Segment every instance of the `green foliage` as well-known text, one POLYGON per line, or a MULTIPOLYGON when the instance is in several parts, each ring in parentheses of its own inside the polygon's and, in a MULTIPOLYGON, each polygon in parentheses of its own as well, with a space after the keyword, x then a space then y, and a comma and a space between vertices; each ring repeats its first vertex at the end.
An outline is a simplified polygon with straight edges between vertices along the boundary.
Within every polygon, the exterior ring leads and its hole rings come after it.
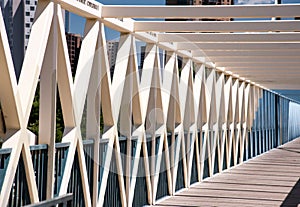
POLYGON ((81 129, 81 133, 82 139, 87 139, 86 134, 86 130, 87 114, 87 102, 86 100, 82 116, 80 128, 81 129))
MULTIPOLYGON (((1 126, 0 124, 1 129, 0 127, 1 133, 0 134, 3 133, 5 133, 6 129, 4 128, 6 127, 1 125, 4 124, 4 119, 2 111, 1 104, 0 105, 0 120, 1 118, 0 122, 1 126)), ((2 137, 0 135, 0 149, 1 149, 3 141, 2 137)))
POLYGON ((183 68, 178 68, 178 73, 179 77, 181 77, 181 73, 183 68))
POLYGON ((102 110, 101 109, 100 120, 100 133, 103 134, 104 132, 104 123, 102 110))
MULTIPOLYGON (((86 133, 87 125, 86 127, 87 121, 87 101, 85 102, 85 106, 84 108, 82 117, 81 126, 80 125, 81 129, 82 139, 89 139, 92 137, 86 137, 86 133)), ((104 124, 102 111, 101 110, 100 119, 100 134, 103 134, 104 130, 104 124)))
POLYGON ((62 110, 60 102, 59 95, 57 97, 57 102, 56 119, 56 142, 61 142, 62 136, 63 136, 64 128, 64 124, 62 110))
MULTIPOLYGON (((39 112, 40 92, 40 88, 38 84, 36 91, 32 107, 28 124, 28 129, 32 132, 37 136, 38 136, 39 132, 39 112)), ((61 142, 64 130, 64 123, 61 105, 60 102, 59 92, 57 92, 57 99, 56 120, 56 142, 61 142)), ((86 122, 87 116, 86 111, 86 107, 85 105, 84 109, 81 126, 82 136, 83 139, 86 139, 85 135, 86 133, 86 122)), ((101 112, 100 121, 100 128, 101 134, 103 133, 104 129, 104 127, 103 116, 101 112)), ((2 145, 2 140, 0 136, 0 149, 2 145)), ((0 106, 0 110, 1 112, 1 108, 0 106)))
MULTIPOLYGON (((39 105, 40 97, 39 92, 40 94, 39 84, 38 86, 35 95, 31 111, 29 120, 28 129, 33 132, 36 136, 38 136, 39 130, 39 105)), ((64 130, 64 123, 61 105, 60 102, 60 98, 58 90, 57 93, 57 99, 56 120, 56 142, 61 142, 64 130)), ((81 126, 82 138, 86 140, 86 122, 87 116, 86 105, 85 105, 82 118, 81 126)), ((103 116, 101 112, 100 121, 100 130, 101 134, 103 133, 104 129, 104 125, 103 116)))
MULTIPOLYGON (((28 129, 38 136, 39 130, 39 109, 40 93, 39 84, 38 86, 35 95, 31 111, 28 125, 28 129)), ((56 120, 56 142, 60 142, 62 138, 64 127, 64 125, 62 111, 60 102, 59 95, 57 95, 57 101, 56 120)))
POLYGON ((28 129, 36 135, 38 135, 39 129, 39 103, 40 95, 39 91, 39 86, 38 84, 36 91, 32 107, 28 124, 28 129))

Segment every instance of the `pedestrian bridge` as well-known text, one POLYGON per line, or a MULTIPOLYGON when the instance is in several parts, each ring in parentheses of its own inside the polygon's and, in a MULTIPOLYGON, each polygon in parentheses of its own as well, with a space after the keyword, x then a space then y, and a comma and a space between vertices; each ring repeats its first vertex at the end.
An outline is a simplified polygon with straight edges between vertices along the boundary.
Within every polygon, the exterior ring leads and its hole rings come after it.
POLYGON ((106 6, 94 1, 56 0, 39 0, 34 22, 19 79, 15 75, 13 61, 2 15, 0 19, 0 118, 0 136, 3 143, 0 150, 0 206, 21 206, 33 204, 44 206, 48 203, 64 203, 70 206, 112 206, 175 205, 179 206, 218 205, 285 205, 287 201, 300 198, 294 193, 293 188, 297 189, 299 140, 293 140, 300 136, 300 104, 271 90, 272 89, 299 89, 300 22, 293 19, 299 15, 300 5, 207 6, 189 7, 106 6), (86 18, 84 34, 75 77, 72 77, 62 13, 63 9, 86 18), (107 53, 104 26, 121 32, 114 70, 111 74, 107 53), (35 135, 28 127, 32 107, 35 97, 39 100, 38 131, 35 135), (56 142, 56 112, 61 105, 64 130, 61 142, 56 142), (138 69, 137 39, 146 43, 143 67, 138 69), (197 21, 208 18, 221 18, 227 21, 197 21), (233 18, 250 18, 252 21, 229 21, 233 18), (187 19, 190 21, 161 21, 160 19, 187 19), (277 20, 280 18, 294 18, 291 20, 277 20), (159 201, 170 195, 169 200, 159 201), (263 21, 254 18, 270 18, 263 21))

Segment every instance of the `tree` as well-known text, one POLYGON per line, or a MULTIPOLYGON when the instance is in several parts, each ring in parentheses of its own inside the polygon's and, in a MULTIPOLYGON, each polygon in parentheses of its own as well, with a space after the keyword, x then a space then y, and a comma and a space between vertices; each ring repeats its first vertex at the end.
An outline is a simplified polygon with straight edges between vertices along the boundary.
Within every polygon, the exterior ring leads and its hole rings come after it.
MULTIPOLYGON (((39 130, 39 109, 40 93, 39 86, 38 84, 34 99, 31 111, 28 125, 28 129, 33 132, 36 136, 38 136, 39 130)), ((59 96, 59 94, 57 94, 57 100, 56 119, 56 142, 60 142, 62 138, 64 127, 64 125, 62 111, 59 96)))

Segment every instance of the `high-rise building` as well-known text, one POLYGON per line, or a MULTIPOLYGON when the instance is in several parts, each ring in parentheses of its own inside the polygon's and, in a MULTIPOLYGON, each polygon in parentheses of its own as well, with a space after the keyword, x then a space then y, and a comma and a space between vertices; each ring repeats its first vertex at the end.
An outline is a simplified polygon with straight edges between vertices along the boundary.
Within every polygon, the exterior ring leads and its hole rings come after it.
POLYGON ((25 50, 26 50, 28 43, 30 35, 31 29, 34 19, 34 17, 36 9, 37 4, 37 0, 25 0, 25 26, 24 24, 25 32, 25 50))
POLYGON ((166 0, 166 5, 193 5, 193 1, 191 0, 166 0))
MULTIPOLYGON (((166 5, 193 5, 193 0, 166 0, 166 5)), ((166 21, 186 21, 183 19, 166 19, 166 21)))
POLYGON ((140 56, 140 60, 139 69, 142 69, 143 67, 145 57, 146 47, 147 46, 141 46, 140 56))
POLYGON ((81 47, 82 39, 82 38, 80 34, 66 33, 66 37, 68 48, 69 57, 71 65, 72 76, 74 77, 75 75, 78 62, 81 47))
MULTIPOLYGON (((233 0, 194 0, 193 3, 193 5, 231 5, 233 4, 233 0)), ((229 21, 232 19, 228 18, 220 18, 216 19, 206 18, 204 19, 200 19, 198 20, 207 21, 229 21)))
MULTIPOLYGON (((233 4, 233 0, 166 0, 166 5, 229 5, 233 4)), ((198 20, 209 21, 218 21, 231 20, 228 18, 220 18, 218 19, 200 19, 198 20)), ((173 18, 172 20, 174 20, 173 18)))
POLYGON ((8 39, 12 56, 15 69, 15 71, 17 79, 18 79, 20 74, 23 61, 25 52, 24 43, 24 38, 20 38, 20 37, 24 37, 24 3, 22 0, 16 1, 18 0, 1 0, 0 2, 1 10, 5 24, 8 39))
MULTIPOLYGON (((31 29, 34 19, 36 9, 38 0, 25 0, 25 20, 24 24, 25 28, 25 50, 26 50, 28 43, 30 35, 31 29)), ((69 33, 70 19, 69 15, 70 17, 69 11, 62 10, 63 12, 63 16, 65 24, 65 32, 69 33)))
POLYGON ((5 25, 8 38, 9 44, 12 45, 13 41, 13 8, 12 1, 0 1, 1 10, 3 17, 5 25))
POLYGON ((232 1, 230 0, 194 0, 193 3, 193 5, 231 5, 232 3, 232 1))
MULTIPOLYGON (((1 11, 4 19, 11 52, 15 69, 17 80, 21 72, 21 70, 25 53, 29 40, 31 29, 34 19, 36 9, 38 0, 0 0, 1 11)), ((69 28, 69 12, 64 12, 64 17, 66 21, 65 27, 67 32, 69 28)))
POLYGON ((113 73, 116 62, 117 55, 119 43, 119 42, 114 40, 112 41, 108 41, 107 44, 107 49, 108 55, 109 65, 111 72, 112 75, 113 73))

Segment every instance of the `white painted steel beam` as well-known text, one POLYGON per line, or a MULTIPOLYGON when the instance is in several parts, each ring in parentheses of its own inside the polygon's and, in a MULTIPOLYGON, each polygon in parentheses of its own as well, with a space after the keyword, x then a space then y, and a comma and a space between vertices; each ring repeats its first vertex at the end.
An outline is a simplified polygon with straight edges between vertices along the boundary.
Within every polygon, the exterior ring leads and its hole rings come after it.
POLYGON ((59 3, 61 5, 62 9, 65 9, 71 12, 83 17, 88 18, 98 19, 101 18, 102 4, 96 1, 89 1, 89 4, 90 6, 87 5, 87 3, 82 3, 82 2, 86 2, 86 0, 81 2, 81 1, 77 1, 73 0, 72 1, 68 0, 54 0, 55 3, 59 3))
POLYGON ((296 62, 300 62, 299 57, 286 57, 285 59, 283 58, 276 58, 268 56, 256 57, 258 56, 250 57, 252 56, 242 57, 225 57, 220 56, 216 57, 210 57, 210 60, 219 64, 224 63, 287 63, 291 62, 292 63, 296 62))
POLYGON ((260 78, 263 76, 265 77, 269 77, 273 78, 277 80, 284 79, 287 77, 295 77, 295 75, 299 74, 299 69, 295 68, 289 68, 290 73, 289 74, 285 74, 280 68, 268 69, 261 68, 256 70, 254 70, 250 68, 242 68, 244 69, 236 68, 231 68, 227 69, 234 73, 238 73, 240 78, 241 77, 247 76, 246 78, 251 80, 256 78, 257 80, 257 77, 260 78))
POLYGON ((266 87, 271 88, 274 90, 278 89, 293 90, 299 90, 300 86, 300 84, 294 83, 296 84, 290 85, 292 84, 282 84, 270 83, 268 84, 264 84, 266 87))
POLYGON ((125 33, 129 33, 133 32, 133 21, 130 19, 126 19, 126 21, 122 21, 118 19, 112 18, 106 18, 101 20, 105 25, 106 26, 114 30, 125 33))
POLYGON ((107 18, 129 18, 127 17, 136 18, 174 18, 178 19, 183 18, 183 19, 190 18, 225 18, 223 17, 232 18, 259 18, 266 17, 264 18, 277 17, 290 17, 299 16, 300 5, 294 4, 282 4, 278 5, 236 5, 200 6, 119 6, 102 6, 102 17, 107 18))
POLYGON ((134 21, 134 31, 139 32, 155 31, 160 32, 185 32, 183 33, 190 32, 271 32, 269 31, 278 32, 289 32, 300 31, 300 21, 294 20, 289 21, 134 21))
POLYGON ((283 79, 287 77, 294 77, 298 75, 299 75, 299 71, 297 70, 292 71, 288 74, 281 73, 283 72, 281 71, 272 71, 272 73, 269 73, 271 72, 267 70, 263 70, 259 71, 259 70, 251 72, 251 70, 247 70, 249 71, 241 71, 238 73, 242 76, 247 76, 248 80, 249 78, 251 79, 259 77, 268 77, 273 78, 279 80, 279 79, 283 79))
POLYGON ((231 34, 225 33, 158 33, 158 41, 161 42, 300 42, 300 33, 295 33, 289 32, 291 33, 229 33, 231 34))
POLYGON ((214 42, 212 43, 176 43, 176 46, 178 50, 208 50, 226 50, 224 51, 233 50, 245 50, 249 51, 253 50, 256 51, 273 50, 271 51, 277 50, 275 51, 282 50, 300 50, 300 43, 285 43, 287 42, 281 43, 224 43, 214 42))
POLYGON ((203 58, 204 55, 200 57, 193 57, 191 52, 184 50, 182 50, 178 51, 175 46, 174 44, 166 42, 158 42, 157 39, 156 33, 149 33, 141 32, 133 33, 133 35, 138 39, 145 42, 149 43, 153 43, 157 44, 160 48, 167 51, 171 51, 175 52, 182 57, 190 58, 191 59, 196 63, 200 63, 205 65, 208 67, 212 68, 214 67, 211 63, 206 61, 203 58))
POLYGON ((287 69, 289 72, 298 71, 300 70, 296 67, 291 67, 287 66, 280 68, 276 68, 264 66, 262 67, 248 67, 228 68, 226 69, 232 72, 236 72, 242 74, 243 71, 250 71, 253 77, 255 77, 255 72, 264 71, 274 72, 275 71, 282 71, 283 75, 285 73, 287 73, 287 69))
POLYGON ((279 78, 277 77, 281 77, 284 75, 282 74, 276 74, 276 73, 272 76, 268 76, 268 74, 265 73, 259 74, 260 76, 258 79, 256 76, 256 78, 250 75, 245 74, 245 75, 242 76, 246 78, 251 78, 251 79, 256 81, 260 81, 260 83, 265 82, 269 82, 276 83, 278 81, 284 82, 284 81, 288 80, 288 82, 292 81, 292 82, 297 84, 296 79, 295 81, 295 76, 299 76, 299 73, 294 74, 290 74, 294 77, 288 76, 284 76, 284 78, 279 78))
POLYGON ((259 63, 255 62, 250 63, 240 62, 230 62, 232 63, 224 62, 217 62, 216 65, 218 67, 224 67, 235 68, 246 67, 255 68, 266 67, 279 68, 283 68, 287 66, 288 68, 292 68, 292 67, 300 69, 300 60, 297 62, 277 62, 273 63, 263 62, 259 63))
POLYGON ((291 57, 300 57, 300 51, 204 51, 206 52, 200 51, 193 51, 192 53, 194 57, 202 57, 205 55, 209 57, 209 58, 217 56, 224 57, 228 56, 229 57, 250 57, 255 56, 260 57, 265 56, 281 58, 284 58, 284 56, 291 57))

